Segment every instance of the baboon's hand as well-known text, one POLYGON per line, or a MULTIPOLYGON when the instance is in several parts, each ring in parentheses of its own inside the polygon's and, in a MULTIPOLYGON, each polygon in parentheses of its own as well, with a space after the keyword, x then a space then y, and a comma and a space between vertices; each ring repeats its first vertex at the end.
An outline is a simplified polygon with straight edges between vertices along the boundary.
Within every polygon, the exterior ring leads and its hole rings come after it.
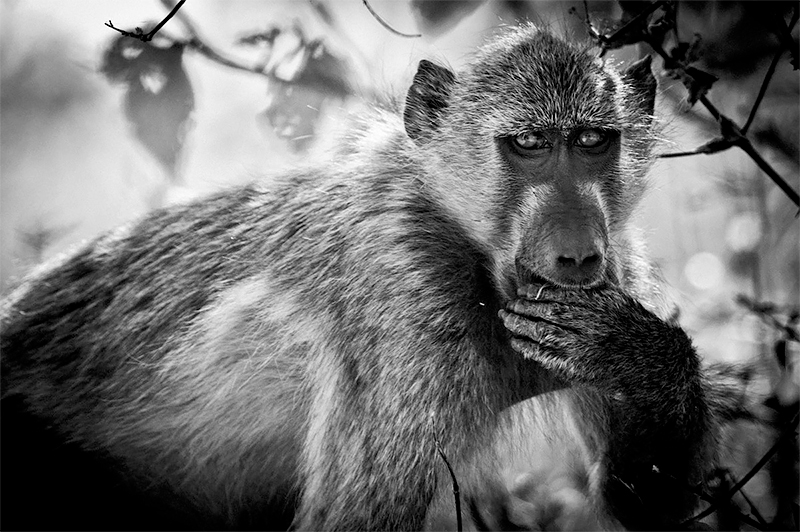
POLYGON ((517 291, 520 298, 508 303, 506 311, 501 310, 500 315, 512 335, 511 346, 524 356, 535 360, 549 369, 574 382, 610 386, 619 391, 627 391, 644 380, 663 380, 675 373, 689 370, 694 354, 688 339, 683 331, 666 323, 643 307, 639 302, 616 288, 608 288, 584 290, 559 288, 550 286, 528 285, 517 291))
POLYGON ((528 530, 532 531, 549 530, 599 530, 606 529, 607 524, 601 522, 584 479, 574 471, 564 471, 564 464, 560 464, 553 469, 545 468, 522 472, 509 479, 507 485, 499 486, 489 482, 481 486, 481 491, 474 495, 465 496, 470 517, 478 530, 528 530))

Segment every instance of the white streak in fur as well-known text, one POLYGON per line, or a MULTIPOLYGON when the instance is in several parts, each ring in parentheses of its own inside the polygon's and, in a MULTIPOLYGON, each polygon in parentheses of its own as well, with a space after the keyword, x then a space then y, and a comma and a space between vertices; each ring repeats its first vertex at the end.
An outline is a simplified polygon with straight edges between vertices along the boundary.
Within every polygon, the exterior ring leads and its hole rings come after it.
POLYGON ((189 330, 181 333, 180 348, 167 354, 161 362, 161 369, 152 385, 139 400, 109 406, 118 413, 108 417, 108 438, 112 447, 140 470, 152 471, 153 477, 166 476, 173 479, 173 487, 205 506, 223 515, 242 506, 271 498, 270 487, 280 482, 263 482, 277 473, 288 474, 284 456, 294 454, 288 450, 302 443, 304 405, 300 400, 308 354, 296 352, 311 344, 321 350, 325 345, 325 317, 311 315, 283 291, 262 278, 246 280, 227 289, 197 318, 189 330), (127 426, 115 426, 116 419, 128 419, 127 426), (125 414, 128 409, 137 409, 137 416, 125 414))

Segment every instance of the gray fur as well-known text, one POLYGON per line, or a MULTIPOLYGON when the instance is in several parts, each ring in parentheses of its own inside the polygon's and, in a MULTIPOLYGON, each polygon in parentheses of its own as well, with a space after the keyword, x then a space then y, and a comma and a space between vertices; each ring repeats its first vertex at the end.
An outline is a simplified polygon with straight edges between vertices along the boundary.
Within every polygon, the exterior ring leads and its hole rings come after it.
MULTIPOLYGON (((299 501, 294 525, 303 529, 417 529, 437 522, 449 489, 449 478, 434 448, 437 440, 464 475, 466 496, 480 505, 483 473, 519 458, 506 448, 517 444, 532 456, 564 450, 586 471, 586 510, 605 526, 639 521, 651 499, 629 519, 608 488, 607 470, 628 472, 617 462, 642 450, 633 431, 622 442, 609 436, 609 422, 646 418, 648 411, 627 412, 608 398, 607 375, 577 364, 569 372, 543 366, 543 357, 515 351, 498 313, 525 282, 516 275, 520 249, 534 265, 537 253, 559 253, 559 223, 542 233, 531 220, 545 212, 519 170, 512 184, 499 139, 531 129, 612 128, 621 134, 600 171, 579 176, 604 183, 602 190, 584 186, 604 249, 604 269, 593 282, 613 283, 614 298, 597 300, 599 315, 566 312, 565 320, 601 333, 608 322, 619 328, 630 315, 632 329, 619 331, 625 354, 608 358, 635 373, 653 339, 634 324, 661 322, 633 300, 659 311, 659 292, 629 219, 643 188, 653 138, 647 106, 633 105, 641 88, 583 50, 527 25, 508 32, 480 50, 469 68, 424 87, 437 97, 435 108, 405 114, 377 111, 363 121, 369 126, 354 131, 334 160, 287 174, 267 189, 255 184, 188 205, 156 212, 130 227, 102 237, 31 277, 5 301, 2 312, 3 396, 23 404, 24 414, 55 428, 58 437, 108 464, 136 493, 153 492, 205 526, 258 527, 299 501), (523 441, 542 441, 551 448, 532 451, 523 441), (575 386, 552 393, 577 377, 575 386)), ((690 445, 672 471, 684 479, 695 475, 695 444, 703 438, 704 421, 699 413, 674 443, 690 445)), ((673 399, 702 412, 704 400, 660 382, 675 375, 655 368, 641 375, 673 399)), ((695 361, 695 354, 680 332, 654 326, 666 346, 678 345, 674 358, 695 361)), ((687 421, 668 408, 657 421, 686 428, 687 421)), ((692 386, 700 374, 689 362, 678 376, 692 386)), ((659 461, 670 450, 659 446, 641 459, 659 461)), ((587 346, 592 361, 605 355, 596 342, 587 346)), ((655 515, 658 521, 684 514, 684 502, 669 515, 655 515)))

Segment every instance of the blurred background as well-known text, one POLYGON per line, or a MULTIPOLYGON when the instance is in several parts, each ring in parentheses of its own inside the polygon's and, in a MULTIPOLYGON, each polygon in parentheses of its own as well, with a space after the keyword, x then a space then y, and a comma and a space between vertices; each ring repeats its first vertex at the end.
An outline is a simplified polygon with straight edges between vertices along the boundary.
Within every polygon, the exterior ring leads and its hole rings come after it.
MULTIPOLYGON (((145 33, 170 12, 169 1, 107 2, 99 0, 0 0, 0 293, 5 293, 32 267, 101 232, 142 216, 147 211, 268 176, 300 161, 318 156, 335 143, 348 113, 391 94, 402 98, 422 57, 458 68, 482 39, 502 25, 528 18, 580 41, 587 41, 586 5, 594 27, 613 30, 648 6, 649 2, 509 0, 371 0, 255 1, 189 0, 148 45, 123 36, 104 24, 145 33), (395 34, 381 20, 398 32, 422 35, 412 38, 395 34)), ((796 410, 800 373, 798 369, 797 310, 800 305, 800 224, 797 207, 742 150, 734 148, 717 153, 660 159, 653 173, 651 190, 637 216, 680 313, 680 319, 707 360, 747 362, 758 369, 752 376, 752 388, 774 402, 767 425, 740 425, 732 439, 733 473, 742 476, 780 434, 780 417, 796 410)), ((798 10, 798 2, 692 2, 670 2, 674 34, 663 41, 668 52, 688 43, 687 63, 718 78, 704 97, 739 126, 744 125, 780 47, 794 51, 780 56, 747 135, 760 155, 796 192, 799 188, 800 79, 790 60, 797 60, 798 28, 782 33, 798 10)), ((656 113, 664 125, 662 153, 691 152, 721 134, 719 125, 703 105, 687 103, 688 89, 660 58, 654 68, 662 74, 656 113)), ((797 510, 797 459, 779 465, 791 475, 778 482, 767 467, 745 486, 766 521, 797 510)), ((608 51, 610 61, 623 64, 653 51, 645 44, 637 43, 608 51)))

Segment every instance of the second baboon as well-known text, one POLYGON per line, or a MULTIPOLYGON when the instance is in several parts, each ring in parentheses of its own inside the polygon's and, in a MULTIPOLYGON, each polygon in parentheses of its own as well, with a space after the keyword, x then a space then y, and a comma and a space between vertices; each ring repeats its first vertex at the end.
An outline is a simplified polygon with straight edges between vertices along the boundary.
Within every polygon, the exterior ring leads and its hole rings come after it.
MULTIPOLYGON (((465 477, 502 462, 511 439, 540 442, 533 455, 569 454, 587 470, 586 505, 564 506, 546 519, 528 511, 529 520, 568 527, 572 515, 587 512, 603 526, 664 527, 685 515, 694 503, 682 486, 698 479, 709 432, 709 416, 697 354, 683 331, 659 318, 658 290, 631 221, 651 158, 655 82, 647 59, 620 73, 587 50, 528 25, 506 31, 479 50, 471 64, 457 73, 423 60, 409 90, 403 112, 376 108, 331 160, 289 172, 271 185, 255 184, 192 203, 155 212, 135 224, 100 237, 28 278, 5 302, 2 315, 3 528, 281 527, 322 530, 415 530, 443 523, 450 480, 436 445, 465 477), (32 500, 43 512, 29 512, 32 500)), ((504 526, 502 519, 481 494, 465 491, 466 509, 476 526, 504 526)), ((553 498, 545 483, 520 498, 529 502, 553 498)))

